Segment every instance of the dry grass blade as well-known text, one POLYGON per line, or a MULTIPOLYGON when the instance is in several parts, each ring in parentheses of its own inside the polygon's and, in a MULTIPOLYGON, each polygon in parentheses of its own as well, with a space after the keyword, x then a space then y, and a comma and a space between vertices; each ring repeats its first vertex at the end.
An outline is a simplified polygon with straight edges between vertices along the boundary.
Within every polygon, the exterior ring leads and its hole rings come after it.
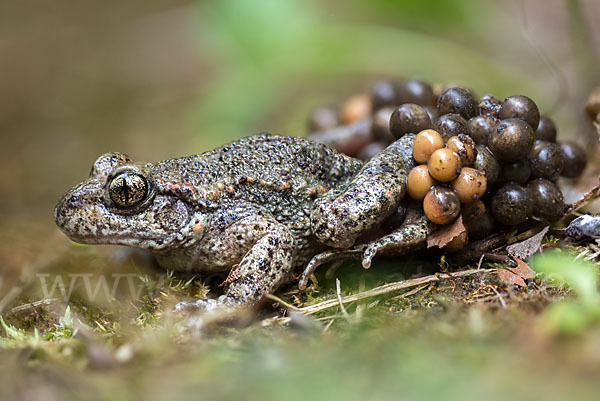
POLYGON ((340 280, 336 278, 336 295, 338 302, 339 306, 343 316, 348 320, 350 320, 350 317, 344 306, 344 304, 342 300, 341 289, 341 285, 340 280))
MULTIPOLYGON (((328 300, 315 304, 298 309, 305 314, 312 314, 338 306, 341 304, 345 304, 368 298, 382 295, 405 289, 441 281, 443 279, 436 275, 431 275, 423 277, 390 283, 360 293, 342 297, 341 300, 335 299, 328 300)), ((497 269, 479 269, 477 270, 465 270, 453 273, 450 277, 455 278, 468 276, 476 274, 493 272, 497 269)))

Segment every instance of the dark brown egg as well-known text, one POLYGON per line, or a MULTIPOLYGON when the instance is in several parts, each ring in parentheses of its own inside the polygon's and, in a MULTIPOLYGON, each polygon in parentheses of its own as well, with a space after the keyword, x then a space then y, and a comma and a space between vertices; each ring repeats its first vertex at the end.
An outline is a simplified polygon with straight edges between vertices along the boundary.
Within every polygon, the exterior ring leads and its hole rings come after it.
POLYGON ((523 223, 532 216, 533 202, 530 191, 526 188, 515 183, 507 183, 496 191, 492 198, 491 207, 491 211, 495 219, 504 225, 513 226, 518 225, 523 223))
POLYGON ((556 127, 553 121, 549 117, 542 115, 540 119, 538 127, 535 131, 534 135, 536 140, 541 140, 551 142, 556 142, 557 132, 556 127))
POLYGON ((477 144, 488 145, 488 139, 492 132, 494 132, 495 128, 499 121, 495 118, 491 116, 487 115, 482 115, 471 118, 468 122, 468 126, 469 134, 477 144))
POLYGON ((428 114, 432 122, 436 121, 439 116, 439 114, 436 106, 424 106, 424 107, 428 114))
POLYGON ((562 192, 554 183, 546 179, 539 178, 528 182, 527 187, 532 195, 533 203, 533 217, 545 224, 551 223, 556 221, 563 217, 567 209, 562 192))
POLYGON ((512 181, 522 185, 526 183, 529 179, 531 175, 531 169, 528 160, 519 160, 519 161, 502 165, 500 175, 498 179, 499 182, 508 182, 512 181))
POLYGON ((424 82, 416 80, 409 80, 397 86, 398 97, 397 100, 398 104, 411 103, 418 104, 424 106, 436 106, 436 98, 430 85, 424 82))
POLYGON ((432 123, 426 110, 422 107, 416 104, 403 104, 394 110, 390 119, 390 131, 395 138, 399 139, 403 136, 408 133, 416 134, 424 130, 432 127, 432 123))
POLYGON ((372 108, 375 111, 387 106, 392 106, 396 105, 397 93, 395 83, 387 80, 382 80, 375 82, 372 87, 370 93, 372 108))
POLYGON ((492 234, 495 225, 495 221, 490 212, 486 211, 480 218, 467 225, 466 226, 468 233, 469 237, 474 240, 477 240, 485 238, 492 234))
POLYGON ((532 128, 521 119, 511 118, 499 122, 495 130, 489 138, 488 145, 493 154, 502 162, 514 162, 518 160, 527 158, 534 144, 534 134, 532 128))
POLYGON ((574 142, 567 142, 560 142, 559 145, 563 155, 564 163, 563 169, 561 175, 565 177, 574 178, 578 177, 581 175, 587 164, 587 160, 585 152, 579 145, 574 142))
POLYGON ((503 120, 517 118, 524 121, 535 131, 537 128, 540 120, 540 116, 538 108, 534 101, 528 97, 523 95, 514 95, 506 98, 502 104, 501 109, 498 117, 503 120))
POLYGON ((490 94, 484 95, 478 105, 480 114, 490 116, 496 119, 498 119, 499 114, 502 106, 502 101, 493 97, 490 94))
POLYGON ((486 145, 476 145, 477 156, 473 166, 476 170, 484 171, 488 186, 496 182, 499 176, 501 170, 501 166, 493 154, 486 145))
POLYGON ((391 106, 387 106, 379 109, 373 115, 371 129, 374 139, 385 142, 390 143, 395 140, 391 133, 389 128, 390 124, 390 119, 395 107, 391 106))
POLYGON ((466 225, 480 218, 486 211, 486 207, 484 203, 480 200, 476 200, 462 206, 461 212, 463 219, 463 223, 466 225))
POLYGON ((442 92, 439 97, 437 102, 438 110, 440 115, 452 113, 453 114, 458 114, 467 120, 475 116, 478 110, 478 106, 476 101, 470 91, 461 87, 450 87, 442 92))
POLYGON ((546 178, 550 180, 556 180, 559 176, 563 169, 564 163, 563 153, 558 145, 552 142, 542 141, 537 141, 529 155, 529 164, 531 168, 531 174, 532 178, 546 178))
POLYGON ((457 136, 463 134, 468 136, 469 133, 466 120, 458 114, 446 114, 440 116, 434 124, 433 128, 446 140, 453 136, 457 136))
POLYGON ((470 239, 481 239, 486 237, 491 234, 494 224, 494 219, 486 208, 485 204, 480 200, 477 200, 470 203, 461 205, 461 214, 463 219, 463 223, 467 230, 470 239))

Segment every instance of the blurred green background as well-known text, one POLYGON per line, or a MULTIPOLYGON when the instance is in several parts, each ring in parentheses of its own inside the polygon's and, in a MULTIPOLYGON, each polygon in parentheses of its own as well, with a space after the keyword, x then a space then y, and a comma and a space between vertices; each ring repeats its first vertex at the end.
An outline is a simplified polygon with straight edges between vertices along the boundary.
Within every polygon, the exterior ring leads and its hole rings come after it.
MULTIPOLYGON (((559 136, 589 143, 594 140, 582 109, 589 90, 600 82, 600 2, 593 0, 458 0, 454 1, 332 0, 225 0, 211 1, 172 0, 70 1, 0 1, 0 274, 0 295, 8 290, 7 282, 25 280, 46 263, 50 255, 39 250, 46 245, 54 252, 70 243, 54 226, 52 210, 60 195, 85 177, 97 156, 108 151, 126 152, 135 160, 158 160, 202 152, 234 139, 260 131, 305 136, 307 115, 318 105, 341 102, 347 95, 366 90, 378 77, 415 78, 434 83, 463 83, 480 95, 490 93, 499 98, 514 94, 527 94, 558 123, 559 136)), ((159 353, 141 339, 142 361, 131 369, 111 374, 71 373, 71 366, 58 366, 58 374, 28 368, 25 351, 4 357, 3 380, 16 383, 26 394, 60 400, 88 392, 88 399, 128 399, 144 393, 149 400, 177 396, 192 399, 201 394, 196 386, 205 387, 217 399, 311 398, 378 399, 405 395, 409 399, 463 399, 470 390, 479 398, 494 399, 543 397, 550 400, 594 396, 600 358, 600 336, 596 331, 587 345, 569 344, 556 355, 544 348, 545 342, 511 320, 486 322, 475 308, 455 321, 453 312, 433 317, 432 332, 423 337, 419 325, 398 319, 382 322, 376 317, 357 328, 343 328, 337 336, 305 338, 295 333, 248 333, 207 350, 196 344, 183 351, 170 342, 159 353), (590 358, 547 388, 564 360, 583 354, 590 358), (178 362, 184 353, 189 360, 182 366, 178 362), (29 388, 28 380, 43 384, 29 388), (381 332, 367 330, 381 325, 381 332), (453 350, 459 340, 464 348, 453 350), (496 341, 498 332, 506 342, 496 341)), ((528 314, 516 308, 517 322, 528 321, 528 314)))

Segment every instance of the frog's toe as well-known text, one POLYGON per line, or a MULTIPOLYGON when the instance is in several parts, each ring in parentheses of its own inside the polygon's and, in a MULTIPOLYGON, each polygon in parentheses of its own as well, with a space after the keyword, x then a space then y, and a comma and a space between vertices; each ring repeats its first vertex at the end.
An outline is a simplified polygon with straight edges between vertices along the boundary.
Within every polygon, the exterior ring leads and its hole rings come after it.
POLYGON ((307 289, 306 288, 310 277, 319 266, 331 261, 345 259, 358 259, 365 249, 365 244, 357 245, 349 249, 341 250, 329 250, 316 255, 311 259, 302 273, 297 287, 301 290, 307 289))
POLYGON ((362 261, 362 265, 364 269, 369 269, 371 266, 372 260, 375 256, 377 254, 378 250, 382 248, 382 244, 378 241, 378 242, 369 244, 363 255, 362 261))
POLYGON ((433 231, 435 226, 423 215, 412 215, 408 222, 404 224, 399 228, 390 234, 368 244, 363 254, 362 264, 365 269, 370 268, 373 259, 377 253, 384 252, 388 254, 402 254, 422 247, 425 243, 429 234, 433 231))

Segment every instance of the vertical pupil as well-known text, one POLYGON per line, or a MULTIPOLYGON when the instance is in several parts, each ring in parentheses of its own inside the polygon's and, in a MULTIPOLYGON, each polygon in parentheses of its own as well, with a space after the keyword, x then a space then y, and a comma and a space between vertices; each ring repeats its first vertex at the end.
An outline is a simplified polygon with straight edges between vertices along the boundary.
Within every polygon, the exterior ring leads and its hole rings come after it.
POLYGON ((116 177, 111 184, 111 196, 115 202, 121 206, 130 206, 142 201, 146 193, 146 183, 143 178, 136 174, 128 172, 116 177))
POLYGON ((130 196, 129 195, 129 187, 131 184, 129 181, 131 180, 130 175, 125 176, 121 181, 122 183, 121 188, 123 200, 124 203, 128 204, 130 196))

